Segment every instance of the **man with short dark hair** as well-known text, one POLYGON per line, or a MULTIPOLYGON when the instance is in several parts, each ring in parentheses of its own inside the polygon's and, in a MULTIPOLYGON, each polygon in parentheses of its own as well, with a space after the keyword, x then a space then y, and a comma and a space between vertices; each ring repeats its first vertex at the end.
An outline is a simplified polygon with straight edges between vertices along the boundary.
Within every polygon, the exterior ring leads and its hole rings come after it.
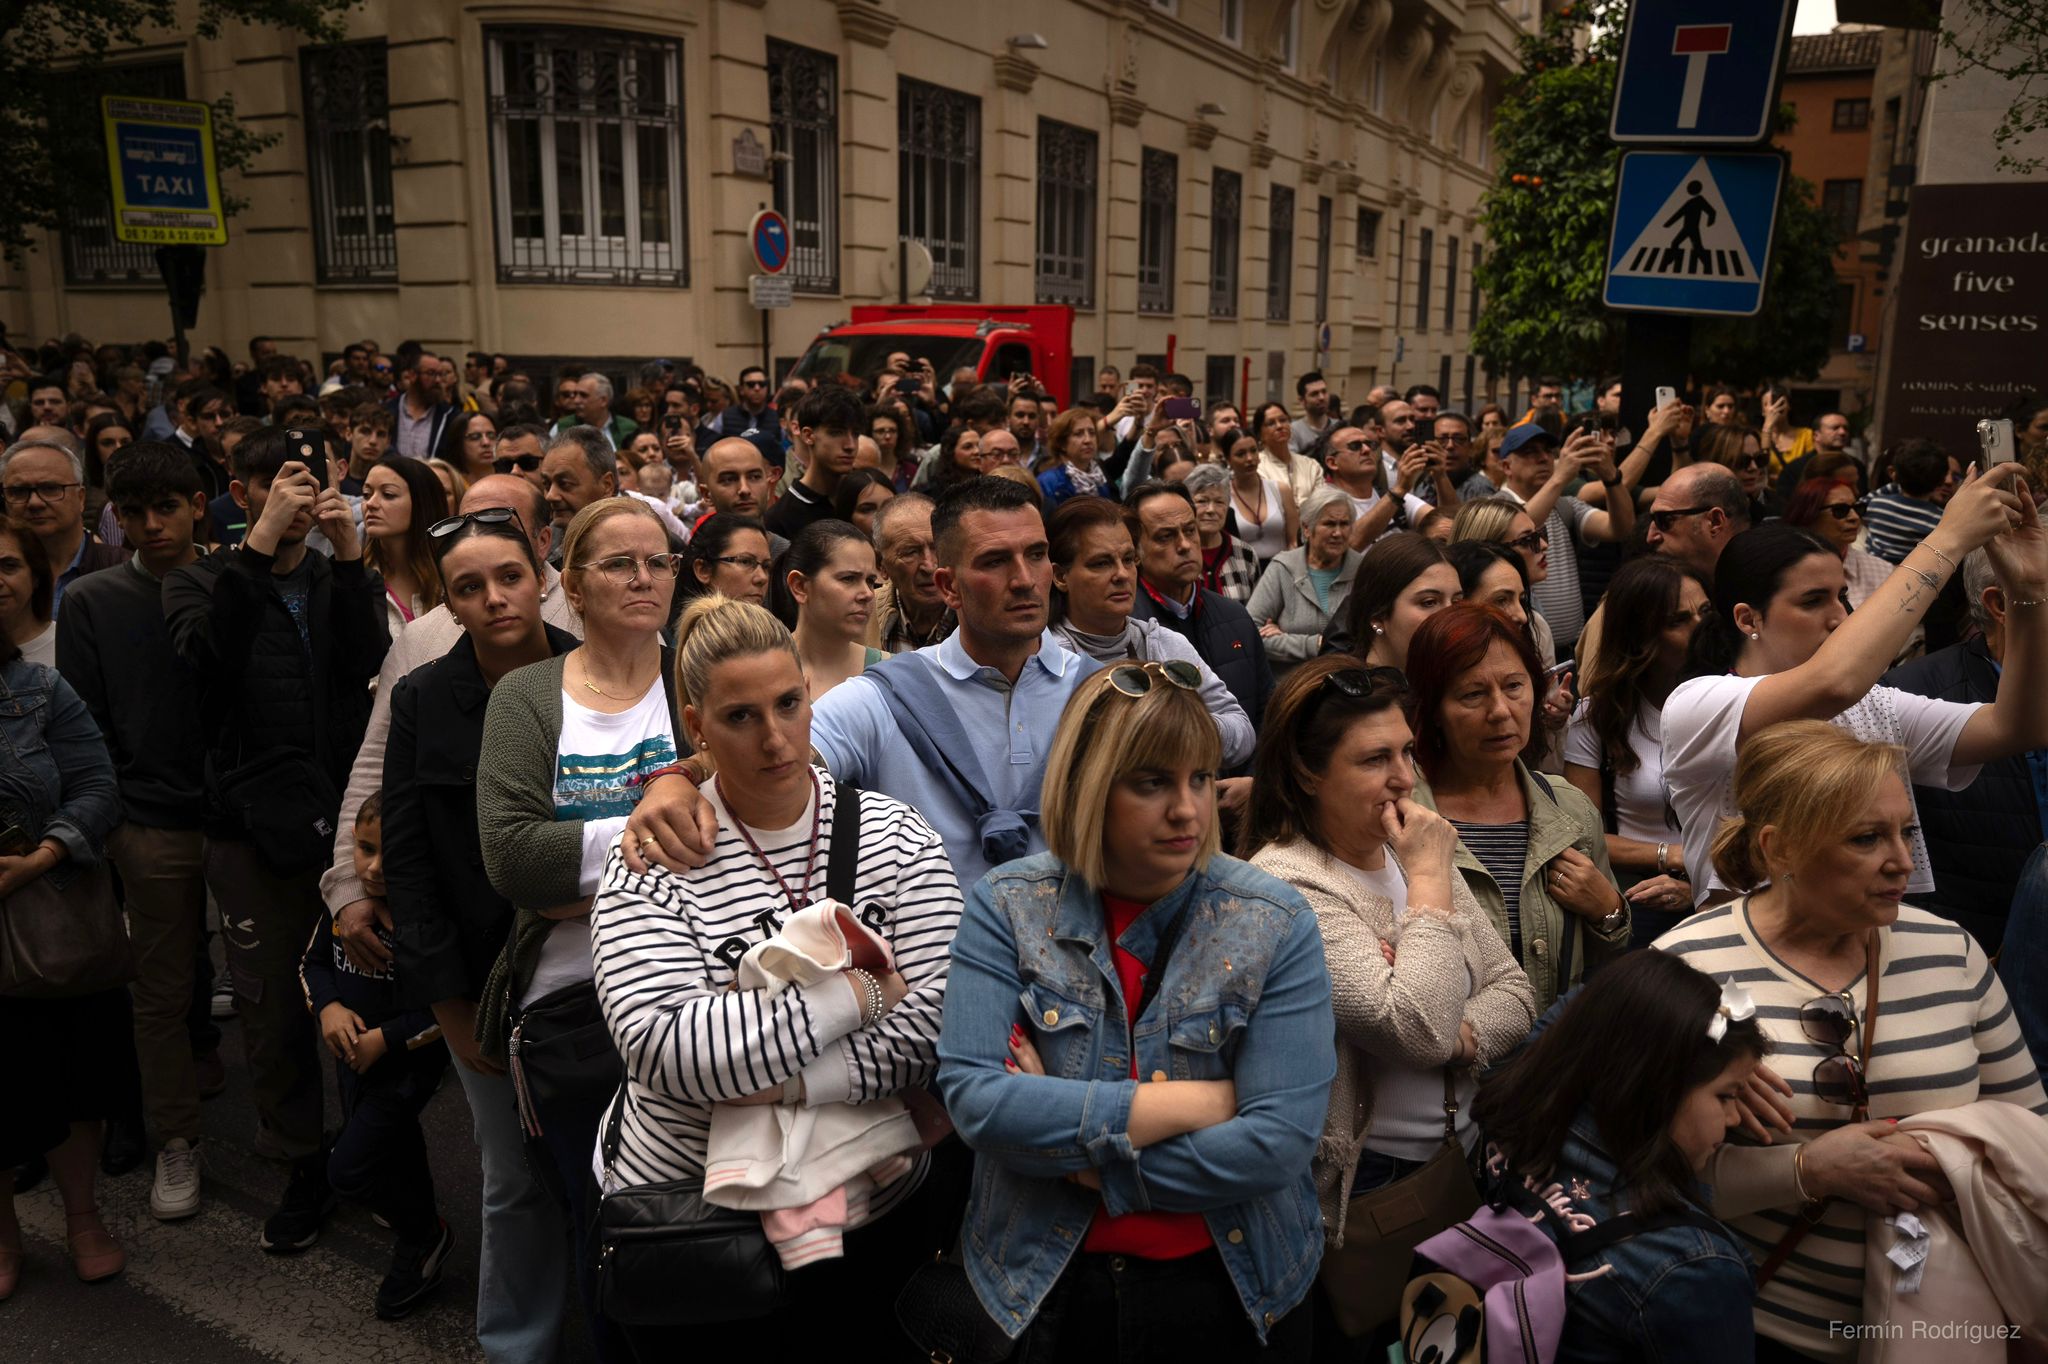
POLYGON ((267 365, 277 357, 277 348, 269 336, 257 335, 249 343, 250 362, 236 382, 235 401, 238 412, 243 416, 268 417, 272 401, 264 392, 267 365))
POLYGON ((842 477, 853 469, 857 438, 867 432, 865 408, 855 393, 837 384, 825 384, 807 393, 796 406, 794 415, 799 441, 807 453, 807 462, 801 479, 787 486, 763 519, 767 528, 793 541, 807 525, 833 517, 832 496, 842 477))
POLYGON ((1141 362, 1133 365, 1130 371, 1130 383, 1136 387, 1136 406, 1126 405, 1126 414, 1118 422, 1115 429, 1116 442, 1120 445, 1133 436, 1141 417, 1151 414, 1157 401, 1160 374, 1157 367, 1148 362, 1141 362))
POLYGON ((1304 414, 1293 421, 1290 436, 1290 449, 1297 454, 1306 454, 1331 427, 1337 418, 1330 410, 1331 395, 1324 376, 1319 370, 1310 370, 1296 380, 1296 389, 1304 414))
POLYGON ((71 402, 63 385, 55 380, 44 380, 30 385, 28 397, 29 421, 31 425, 64 426, 71 402))
POLYGON ((547 435, 544 428, 535 423, 520 423, 504 427, 500 432, 494 449, 493 468, 497 474, 515 474, 532 484, 537 491, 545 488, 547 478, 541 471, 547 444, 547 435))
POLYGON ((1023 464, 1027 469, 1036 467, 1042 452, 1039 442, 1040 403, 1050 404, 1051 400, 1032 388, 1011 393, 1007 403, 1006 418, 1009 433, 1014 437, 1023 464))
POLYGON ((1118 367, 1111 365, 1103 365, 1097 373, 1095 392, 1112 403, 1121 396, 1122 377, 1118 367))
POLYGON ((768 466, 779 472, 785 463, 785 452, 780 429, 780 416, 769 400, 770 388, 767 372, 758 366, 748 366, 739 373, 737 401, 727 407, 721 415, 717 430, 718 435, 747 439, 756 445, 768 466))
POLYGON ((1426 384, 1414 384, 1405 391, 1403 398, 1413 413, 1416 425, 1423 430, 1428 429, 1441 409, 1442 399, 1440 392, 1433 386, 1426 384))
POLYGON ((1552 630, 1559 657, 1572 652, 1586 619, 1579 578, 1578 549, 1582 543, 1625 542, 1633 530, 1636 516, 1633 496, 1615 495, 1621 480, 1610 450, 1596 438, 1575 430, 1565 441, 1562 451, 1548 430, 1531 422, 1511 427, 1500 448, 1509 475, 1499 494, 1520 504, 1549 542, 1549 571, 1546 580, 1533 586, 1529 596, 1552 630), (1609 505, 1601 510, 1565 493, 1565 489, 1590 470, 1609 491, 1609 505))
POLYGON ((1132 490, 1124 502, 1126 519, 1139 555, 1139 588, 1130 614, 1135 618, 1152 619, 1188 639, 1207 665, 1222 679, 1257 728, 1275 683, 1256 625, 1244 606, 1202 585, 1203 561, 1193 502, 1183 486, 1151 479, 1132 490))
POLYGON ((206 894, 203 833, 205 744, 200 721, 199 679, 173 646, 162 606, 164 578, 199 557, 194 538, 206 518, 206 500, 198 475, 183 449, 161 442, 136 442, 120 450, 107 465, 107 491, 131 553, 124 563, 78 581, 57 624, 57 666, 91 711, 114 761, 124 820, 107 840, 107 853, 119 871, 137 974, 131 988, 135 1045, 149 1130, 160 1144, 149 1207, 160 1221, 187 1217, 200 1208, 200 1082, 187 1023, 205 931, 206 894))
POLYGON ((439 359, 430 352, 420 350, 401 366, 399 373, 400 393, 386 404, 393 412, 394 430, 393 449, 395 453, 418 459, 430 459, 438 448, 443 431, 457 410, 442 398, 440 388, 439 359))
POLYGON ((1441 411, 1432 425, 1430 439, 1444 451, 1444 472, 1452 486, 1460 503, 1492 495, 1498 490, 1480 467, 1478 450, 1473 440, 1475 424, 1466 413, 1455 411, 1441 411))
POLYGON ((281 1204, 264 1226, 262 1247, 279 1254, 311 1246, 336 1200, 327 1182, 323 1146, 323 1080, 313 1024, 296 983, 297 966, 321 906, 318 882, 325 855, 308 857, 305 834, 323 823, 330 831, 370 706, 369 684, 388 649, 382 580, 365 569, 353 513, 337 489, 323 487, 279 428, 268 428, 236 446, 234 494, 250 515, 242 545, 177 569, 164 581, 163 608, 173 646, 199 677, 210 781, 205 875, 221 910, 230 974, 235 981, 261 1125, 258 1148, 292 1161, 292 1176, 281 1204), (333 547, 333 558, 309 551, 305 540, 317 524, 333 547))

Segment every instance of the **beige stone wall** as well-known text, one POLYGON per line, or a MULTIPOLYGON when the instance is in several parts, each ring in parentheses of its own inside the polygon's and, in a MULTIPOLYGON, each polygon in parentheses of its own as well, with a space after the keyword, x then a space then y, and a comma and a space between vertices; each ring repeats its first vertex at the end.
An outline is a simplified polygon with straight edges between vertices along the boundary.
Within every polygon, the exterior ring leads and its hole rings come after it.
MULTIPOLYGON (((1440 355, 1453 356, 1453 400, 1461 400, 1476 209, 1486 181, 1484 120, 1510 66, 1523 0, 1244 0, 1241 42, 1221 37, 1223 0, 1046 0, 1026 7, 981 0, 595 0, 591 3, 372 0, 349 17, 350 36, 388 39, 399 283, 379 286, 317 284, 297 41, 272 31, 238 30, 206 44, 166 35, 161 50, 181 54, 192 96, 233 92, 244 120, 283 136, 237 182, 252 207, 232 222, 232 244, 213 253, 196 341, 244 355, 250 334, 269 333, 288 351, 329 353, 361 336, 530 355, 682 356, 728 374, 759 356, 759 316, 747 306, 747 221, 772 198, 770 181, 734 173, 732 141, 745 130, 769 144, 765 43, 770 35, 838 58, 840 295, 798 299, 774 318, 773 352, 793 356, 819 328, 881 292, 881 264, 896 240, 897 78, 910 76, 981 97, 980 301, 1033 303, 1037 119, 1044 115, 1094 130, 1099 138, 1095 305, 1076 317, 1075 352, 1126 367, 1137 353, 1167 353, 1200 384, 1210 355, 1249 359, 1253 397, 1263 396, 1270 353, 1289 377, 1317 363, 1317 322, 1331 324, 1324 368, 1355 401, 1372 381, 1436 382, 1440 355), (577 24, 645 32, 681 41, 690 283, 685 289, 499 282, 483 26, 508 23, 577 24), (1137 312, 1138 165, 1148 145, 1180 158, 1174 315, 1137 312), (1218 166, 1244 176, 1238 317, 1208 317, 1210 183, 1218 166), (1296 191, 1291 321, 1266 322, 1267 204, 1274 184, 1296 191), (1315 318, 1316 199, 1332 198, 1329 318, 1315 318), (1428 327, 1415 326, 1416 243, 1424 226, 1436 237, 1428 327), (1354 232, 1361 204, 1382 213, 1378 257, 1359 259, 1354 232), (1445 253, 1458 237, 1456 325, 1444 327, 1445 253), (1408 243, 1401 316, 1394 316, 1395 241, 1408 243), (1046 48, 1011 50, 1007 37, 1039 32, 1046 48), (1295 34, 1291 69, 1272 56, 1295 34)), ((56 243, 0 277, 0 312, 17 334, 135 338, 167 332, 165 307, 154 289, 66 287, 56 243)))

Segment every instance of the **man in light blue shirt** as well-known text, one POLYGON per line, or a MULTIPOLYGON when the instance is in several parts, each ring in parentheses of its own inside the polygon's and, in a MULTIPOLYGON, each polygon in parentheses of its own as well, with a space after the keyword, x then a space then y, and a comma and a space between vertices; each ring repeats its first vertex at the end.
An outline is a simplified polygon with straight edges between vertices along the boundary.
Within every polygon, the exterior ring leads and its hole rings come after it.
MULTIPOLYGON (((995 865, 1045 849, 1036 818, 1044 767, 1063 708, 1081 680, 1101 665, 1066 649, 1047 633, 1051 567, 1046 532, 1030 488, 984 476, 959 485, 940 498, 933 514, 937 589, 960 623, 953 634, 931 648, 897 656, 832 689, 813 708, 811 742, 834 776, 903 801, 918 810, 942 837, 962 886, 971 885, 995 865)), ((716 834, 699 817, 709 811, 689 781, 663 779, 652 784, 627 825, 625 859, 637 871, 648 857, 679 869, 702 862, 716 834)))

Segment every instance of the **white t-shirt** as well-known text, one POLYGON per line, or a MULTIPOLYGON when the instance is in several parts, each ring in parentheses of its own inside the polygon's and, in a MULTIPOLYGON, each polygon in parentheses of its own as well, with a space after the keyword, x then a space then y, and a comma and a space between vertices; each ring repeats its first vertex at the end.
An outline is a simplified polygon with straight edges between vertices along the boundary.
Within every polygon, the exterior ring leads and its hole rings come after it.
MULTIPOLYGON (((1406 515, 1408 528, 1413 529, 1432 508, 1430 504, 1411 492, 1403 495, 1403 508, 1406 515)), ((1375 492, 1364 498, 1346 494, 1354 510, 1355 518, 1361 519, 1374 509, 1382 498, 1382 494, 1375 492)), ((1382 535, 1401 529, 1391 520, 1382 535)))
MULTIPOLYGON (((1666 821, 1667 800, 1661 732, 1661 708, 1645 700, 1628 732, 1630 747, 1638 760, 1635 770, 1625 775, 1617 774, 1615 781, 1616 832, 1619 836, 1653 844, 1673 841, 1673 831, 1666 821)), ((1563 755, 1566 762, 1598 770, 1602 767, 1601 742, 1588 717, 1588 703, 1578 702, 1565 734, 1563 755)))
MULTIPOLYGON (((1381 1154, 1407 1160, 1429 1160, 1443 1143, 1444 1090, 1442 1068, 1416 1066, 1368 1053, 1362 1057, 1373 1088, 1373 1107, 1363 1147, 1381 1154)), ((1408 911, 1404 876, 1390 855, 1380 869, 1365 869, 1339 860, 1338 864, 1370 891, 1391 901, 1395 924, 1402 923, 1408 911)), ((1469 1149, 1472 1140, 1470 1110, 1478 1086, 1469 1069, 1459 1073, 1455 1090, 1459 1107, 1457 1130, 1469 1149)), ((1474 986, 1469 961, 1465 988, 1468 999, 1474 986)))
MULTIPOLYGON (((658 678, 630 710, 612 715, 588 708, 566 689, 562 693, 562 721, 553 796, 557 819, 584 821, 578 893, 588 895, 596 892, 607 856, 639 799, 645 774, 677 762, 677 750, 663 685, 658 678)), ((524 1004, 593 976, 588 918, 558 920, 544 942, 532 981, 519 1002, 524 1004)))
MULTIPOLYGON (((1699 904, 1710 890, 1726 886, 1714 873, 1708 852, 1721 818, 1734 815, 1733 782, 1739 726, 1751 692, 1763 678, 1726 675, 1696 678, 1680 684, 1665 701, 1661 730, 1665 780, 1682 827, 1686 862, 1699 904)), ((1959 791, 1974 782, 1981 767, 1951 765, 1955 746, 1963 728, 1980 705, 1936 700, 1878 685, 1830 721, 1865 741, 1901 745, 1906 751, 1910 783, 1959 791)), ((1913 871, 1906 890, 1923 895, 1935 887, 1923 838, 1917 831, 1912 834, 1913 871)))

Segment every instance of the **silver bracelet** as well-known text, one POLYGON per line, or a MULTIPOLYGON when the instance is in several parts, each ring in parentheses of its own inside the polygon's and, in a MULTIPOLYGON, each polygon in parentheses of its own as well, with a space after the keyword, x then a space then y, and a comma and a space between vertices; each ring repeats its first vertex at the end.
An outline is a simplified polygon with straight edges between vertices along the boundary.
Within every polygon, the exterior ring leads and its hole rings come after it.
POLYGON ((874 974, 864 969, 854 968, 847 972, 853 978, 860 991, 862 1002, 862 1027, 870 1026, 881 1019, 884 1013, 885 996, 874 974))
POLYGON ((1948 566, 1948 571, 1952 574, 1959 572, 1959 565, 1944 552, 1930 542, 1923 540, 1921 545, 1933 553, 1948 566))

